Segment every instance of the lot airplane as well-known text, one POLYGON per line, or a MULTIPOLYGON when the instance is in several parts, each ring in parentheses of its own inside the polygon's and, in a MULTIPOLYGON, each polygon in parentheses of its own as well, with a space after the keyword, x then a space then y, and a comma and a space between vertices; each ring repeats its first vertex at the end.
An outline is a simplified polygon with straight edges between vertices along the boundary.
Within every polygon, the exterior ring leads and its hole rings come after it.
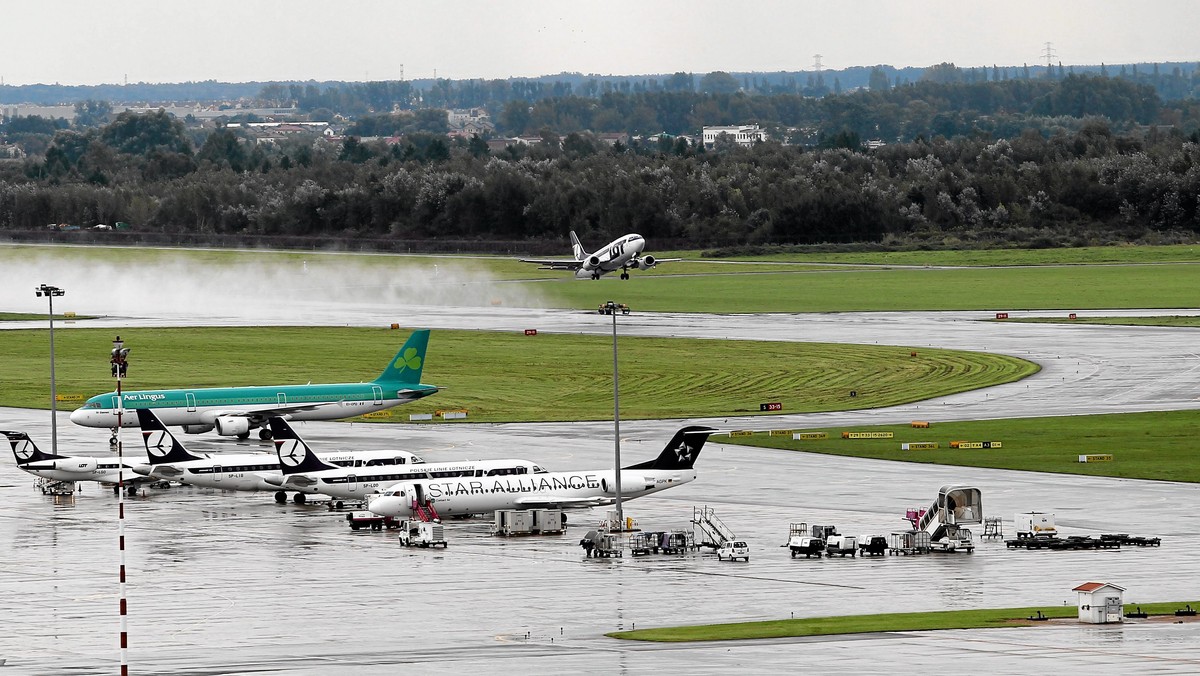
MULTIPOLYGON (((95 481, 106 484, 117 484, 119 480, 118 471, 122 464, 116 457, 64 456, 41 451, 25 432, 0 431, 9 440, 18 468, 39 477, 56 481, 76 482, 81 481, 95 481)), ((159 479, 148 479, 135 473, 136 459, 125 458, 123 479, 132 494, 138 483, 150 483, 159 479)))
MULTIPOLYGON (((376 380, 364 383, 320 384, 128 391, 123 393, 124 408, 128 409, 143 408, 153 409, 165 425, 181 426, 187 434, 200 434, 215 429, 218 435, 247 439, 252 429, 260 428, 259 437, 265 440, 270 438, 270 430, 265 426, 268 417, 285 415, 294 420, 331 420, 356 416, 389 408, 436 393, 439 387, 420 383, 430 330, 414 331, 376 380)), ((88 427, 112 428, 115 440, 118 409, 116 391, 92 397, 70 415, 71 422, 88 427)), ((122 420, 122 427, 138 426, 137 416, 127 413, 122 420)))
POLYGON ((268 477, 266 481, 284 490, 297 490, 296 501, 301 502, 304 493, 319 493, 336 498, 362 499, 398 482, 408 480, 436 480, 442 478, 464 478, 537 475, 547 474, 547 470, 527 460, 511 459, 426 463, 409 467, 393 466, 338 467, 319 458, 283 419, 276 417, 269 420, 277 451, 282 477, 268 477))
POLYGON ((618 238, 604 247, 591 254, 587 253, 581 244, 575 232, 570 231, 574 259, 520 259, 520 262, 532 263, 543 266, 539 269, 562 270, 572 270, 578 279, 590 278, 597 281, 602 275, 621 269, 620 279, 629 279, 629 269, 646 269, 654 267, 660 263, 678 261, 682 259, 657 259, 651 255, 640 255, 645 247, 645 239, 640 235, 631 233, 618 238))
MULTIPOLYGON (((280 488, 282 470, 276 454, 262 453, 220 454, 211 455, 197 454, 187 450, 150 409, 135 409, 150 463, 133 467, 134 472, 151 480, 171 480, 190 485, 227 490, 250 491, 274 491, 276 502, 286 502, 286 492, 280 488)), ((326 453, 324 461, 335 467, 362 467, 418 465, 424 461, 418 456, 405 451, 389 450, 326 453)), ((298 504, 305 503, 305 496, 298 492, 293 499, 298 504)))
MULTIPOLYGON (((614 470, 584 470, 574 472, 556 472, 526 476, 431 479, 401 482, 384 490, 382 495, 369 501, 368 508, 378 515, 407 518, 433 514, 446 516, 487 513, 502 509, 565 508, 587 508, 615 503, 614 470)), ((634 499, 693 481, 696 477, 694 463, 709 436, 717 430, 708 427, 690 426, 678 431, 656 459, 622 468, 620 475, 622 500, 634 499)))

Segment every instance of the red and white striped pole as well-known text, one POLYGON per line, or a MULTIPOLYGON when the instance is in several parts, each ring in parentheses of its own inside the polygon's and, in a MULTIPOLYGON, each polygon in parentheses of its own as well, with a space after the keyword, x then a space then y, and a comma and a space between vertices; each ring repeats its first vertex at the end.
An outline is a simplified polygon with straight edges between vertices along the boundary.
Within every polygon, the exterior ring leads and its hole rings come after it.
POLYGON ((127 624, 126 570, 124 523, 124 499, 125 491, 123 477, 123 447, 120 436, 123 414, 123 397, 121 389, 122 379, 126 372, 126 358, 129 350, 123 347, 123 342, 118 335, 113 343, 111 366, 113 375, 117 380, 116 390, 117 398, 117 426, 114 433, 117 441, 118 471, 118 530, 119 552, 119 599, 120 633, 119 637, 121 676, 128 676, 128 668, 127 651, 128 647, 127 624))

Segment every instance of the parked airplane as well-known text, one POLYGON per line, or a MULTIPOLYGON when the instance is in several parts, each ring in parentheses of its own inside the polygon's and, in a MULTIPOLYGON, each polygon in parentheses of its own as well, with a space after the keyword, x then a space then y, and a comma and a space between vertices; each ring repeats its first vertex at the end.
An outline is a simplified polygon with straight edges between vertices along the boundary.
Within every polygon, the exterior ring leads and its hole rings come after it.
POLYGON ((639 234, 628 234, 620 237, 594 253, 588 254, 581 244, 575 232, 570 231, 574 259, 520 259, 520 262, 539 264, 542 269, 574 271, 577 279, 590 278, 597 281, 602 275, 621 269, 620 279, 629 279, 629 269, 646 269, 654 267, 660 263, 678 261, 682 259, 657 259, 651 255, 640 256, 645 247, 645 239, 639 234))
MULTIPOLYGON (((451 515, 486 513, 501 509, 564 508, 582 508, 612 504, 615 500, 614 470, 584 470, 573 472, 555 472, 529 476, 432 479, 401 482, 384 490, 382 495, 369 501, 368 509, 379 515, 405 518, 430 514, 451 515)), ((678 431, 656 459, 622 468, 620 475, 622 499, 634 499, 693 481, 697 476, 692 466, 708 438, 716 429, 691 425, 678 431)))
MULTIPOLYGON (((276 454, 262 453, 222 454, 210 455, 193 453, 185 448, 150 409, 135 409, 150 464, 134 466, 133 471, 152 480, 170 480, 196 486, 241 491, 274 491, 276 502, 286 502, 286 492, 279 487, 282 482, 280 463, 276 454)), ((423 460, 417 455, 405 451, 389 450, 328 453, 323 459, 332 466, 349 468, 421 464, 423 460)), ((298 504, 305 502, 305 496, 298 492, 293 499, 298 504)))
MULTIPOLYGON (((285 415, 294 420, 329 420, 356 416, 389 408, 436 393, 439 387, 419 383, 430 331, 420 330, 414 332, 379 376, 369 383, 320 384, 128 391, 122 394, 125 409, 152 408, 164 424, 183 427, 184 433, 199 434, 215 429, 218 434, 246 439, 252 429, 260 428, 259 437, 265 440, 270 438, 270 431, 265 425, 268 417, 285 415)), ((77 424, 90 427, 112 428, 115 441, 118 407, 116 391, 92 397, 70 415, 70 419, 77 424)), ((122 427, 137 427, 138 419, 127 411, 122 421, 122 427)))
POLYGON ((107 484, 117 484, 119 480, 119 469, 124 466, 124 482, 132 492, 137 484, 155 481, 135 474, 134 470, 138 463, 136 458, 125 458, 123 464, 115 457, 65 456, 42 452, 24 432, 0 431, 9 440, 18 468, 39 477, 56 481, 95 481, 107 484))
POLYGON ((511 459, 427 463, 405 467, 339 467, 321 460, 282 418, 274 417, 269 422, 275 440, 282 477, 267 477, 267 482, 286 490, 300 491, 294 498, 300 503, 304 493, 321 493, 335 498, 360 499, 401 481, 449 478, 515 476, 547 474, 547 470, 527 460, 511 459))

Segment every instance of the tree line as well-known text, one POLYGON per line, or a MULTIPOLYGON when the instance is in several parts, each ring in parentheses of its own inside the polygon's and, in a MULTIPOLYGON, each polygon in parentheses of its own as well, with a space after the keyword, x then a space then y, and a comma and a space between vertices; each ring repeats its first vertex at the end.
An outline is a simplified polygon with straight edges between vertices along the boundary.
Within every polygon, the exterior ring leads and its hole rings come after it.
MULTIPOLYGON (((868 243, 895 247, 1042 246, 1190 239, 1200 230, 1200 139, 1194 107, 1165 105, 1145 86, 1109 78, 1069 76, 1056 84, 1027 81, 924 84, 812 101, 786 95, 764 98, 676 93, 611 96, 612 105, 633 110, 654 101, 655 120, 688 120, 698 106, 758 106, 792 122, 811 114, 831 133, 811 145, 785 145, 772 141, 745 148, 724 140, 709 150, 670 137, 610 145, 590 131, 542 134, 542 142, 491 151, 481 138, 451 140, 443 134, 414 130, 394 144, 347 138, 338 142, 288 141, 253 145, 229 128, 200 133, 165 113, 122 114, 101 127, 57 129, 44 155, 0 164, 0 230, 31 232, 60 221, 82 225, 127 221, 143 232, 220 237, 337 237, 349 245, 386 246, 387 241, 561 241, 568 229, 595 241, 631 231, 689 248, 868 243), (856 141, 891 109, 927 111, 925 126, 909 126, 911 138, 867 151, 856 141), (1186 124, 1155 125, 1170 113, 1186 124)), ((603 107, 585 110, 574 96, 551 100, 556 121, 569 115, 592 125, 603 107)))

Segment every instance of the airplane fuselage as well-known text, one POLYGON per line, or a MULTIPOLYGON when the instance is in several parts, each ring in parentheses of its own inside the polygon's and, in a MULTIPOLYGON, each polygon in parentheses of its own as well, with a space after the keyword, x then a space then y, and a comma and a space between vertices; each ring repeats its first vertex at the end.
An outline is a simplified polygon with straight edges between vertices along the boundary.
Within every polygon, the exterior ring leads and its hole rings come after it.
POLYGON ((356 498, 378 493, 384 489, 403 481, 471 478, 478 477, 495 478, 499 476, 538 476, 546 471, 530 461, 517 459, 466 461, 447 463, 427 463, 405 467, 363 467, 345 471, 332 470, 286 475, 268 480, 276 489, 291 490, 312 494, 319 493, 333 497, 356 498))
MULTIPOLYGON (((140 475, 156 479, 166 479, 194 486, 239 491, 279 491, 283 476, 278 458, 275 454, 257 453, 253 454, 222 454, 204 459, 141 465, 136 466, 133 471, 140 475)), ((412 453, 388 450, 376 451, 341 452, 322 456, 322 461, 345 467, 361 467, 365 470, 380 467, 421 467, 421 459, 412 453)), ((289 486, 287 490, 297 490, 289 486)))
MULTIPOLYGON (((614 472, 610 470, 595 471, 553 472, 538 475, 441 479, 403 482, 385 489, 382 495, 371 500, 368 507, 375 514, 405 518, 415 516, 414 503, 429 502, 442 516, 486 513, 502 509, 512 509, 589 507, 608 504, 615 500, 614 472)), ((672 470, 621 470, 621 491, 623 500, 634 499, 693 481, 697 477, 693 468, 672 470)))
POLYGON ((386 409, 435 393, 437 387, 417 384, 348 383, 336 384, 152 390, 123 392, 120 405, 115 391, 95 396, 70 415, 72 422, 86 427, 117 428, 118 410, 123 409, 120 427, 137 427, 139 422, 131 409, 138 408, 152 409, 164 425, 202 428, 217 425, 219 419, 231 419, 262 411, 274 411, 284 407, 296 407, 287 417, 297 421, 342 419, 386 409))
MULTIPOLYGON (((74 456, 42 460, 17 466, 21 469, 35 476, 57 481, 69 481, 73 482, 90 481, 118 484, 121 464, 116 457, 98 457, 74 456)), ((142 479, 135 472, 135 468, 140 460, 131 461, 128 457, 124 461, 123 477, 126 482, 142 479)))

